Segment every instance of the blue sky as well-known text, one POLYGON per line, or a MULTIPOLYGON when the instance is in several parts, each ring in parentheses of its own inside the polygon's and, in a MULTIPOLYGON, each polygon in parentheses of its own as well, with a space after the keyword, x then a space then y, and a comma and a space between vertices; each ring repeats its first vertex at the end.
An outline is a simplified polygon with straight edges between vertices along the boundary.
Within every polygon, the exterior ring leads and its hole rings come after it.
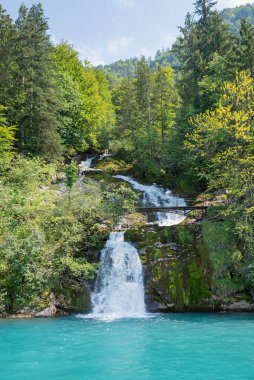
MULTIPOLYGON (((186 13, 193 10, 193 0, 70 0, 41 0, 44 7, 45 13, 49 20, 50 33, 55 44, 62 39, 69 41, 80 53, 82 59, 88 58, 94 65, 109 63, 121 58, 125 59, 130 57, 144 55, 148 57, 153 56, 158 49, 169 47, 176 38, 178 31, 177 26, 183 25, 186 13)), ((16 19, 21 2, 29 6, 38 1, 36 0, 0 0, 0 2, 11 16, 16 19)), ((218 0, 218 9, 254 2, 250 0, 218 0)))

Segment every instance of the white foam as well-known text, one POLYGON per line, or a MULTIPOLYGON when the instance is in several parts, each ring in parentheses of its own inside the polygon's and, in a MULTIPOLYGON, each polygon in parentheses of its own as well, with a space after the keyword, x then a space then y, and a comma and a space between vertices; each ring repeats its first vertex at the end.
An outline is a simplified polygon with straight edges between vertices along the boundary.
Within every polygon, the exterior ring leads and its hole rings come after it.
POLYGON ((89 170, 91 168, 92 162, 93 161, 95 157, 90 157, 92 158, 87 158, 86 160, 81 162, 79 168, 80 166, 80 171, 83 172, 81 171, 89 170))

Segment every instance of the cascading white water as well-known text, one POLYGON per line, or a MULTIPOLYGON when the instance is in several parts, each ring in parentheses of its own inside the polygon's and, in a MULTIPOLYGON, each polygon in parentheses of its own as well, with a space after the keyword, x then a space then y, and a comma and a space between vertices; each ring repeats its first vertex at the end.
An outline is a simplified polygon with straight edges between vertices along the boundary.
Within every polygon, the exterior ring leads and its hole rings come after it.
MULTIPOLYGON (((164 206, 162 207, 179 206, 186 206, 186 203, 184 199, 172 195, 172 193, 170 190, 166 190, 154 184, 152 185, 145 185, 141 184, 135 180, 130 177, 122 175, 117 175, 113 177, 126 181, 131 184, 134 189, 142 192, 142 204, 148 206, 153 206, 157 207, 164 206)), ((177 224, 184 220, 185 216, 174 213, 168 213, 156 212, 156 219, 157 223, 161 226, 169 226, 177 224)))
POLYGON ((103 160, 105 158, 110 157, 114 157, 114 154, 109 153, 105 153, 99 156, 99 160, 103 160))
POLYGON ((127 317, 141 317, 145 315, 144 289, 143 280, 142 265, 137 251, 134 246, 124 241, 124 232, 112 232, 109 239, 101 253, 101 264, 98 273, 94 292, 92 296, 93 311, 92 316, 107 319, 127 317))
POLYGON ((83 160, 80 164, 80 170, 81 172, 87 170, 91 168, 92 161, 93 161, 95 157, 91 157, 93 158, 87 158, 84 162, 83 160))

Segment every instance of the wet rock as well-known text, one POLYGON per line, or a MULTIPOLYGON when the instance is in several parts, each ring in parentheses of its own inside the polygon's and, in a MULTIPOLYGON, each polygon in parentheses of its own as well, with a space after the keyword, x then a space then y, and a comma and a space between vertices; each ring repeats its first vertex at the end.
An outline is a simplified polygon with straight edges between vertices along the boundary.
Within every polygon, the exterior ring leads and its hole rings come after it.
POLYGON ((150 313, 151 312, 160 312, 165 313, 173 311, 174 307, 174 305, 173 304, 169 305, 165 305, 159 302, 153 301, 148 304, 150 313))
POLYGON ((184 313, 186 310, 186 308, 184 304, 175 304, 174 307, 174 312, 179 313, 184 313))
POLYGON ((71 314, 69 312, 59 309, 57 309, 57 311, 56 315, 60 317, 61 316, 68 316, 71 314))
POLYGON ((95 165, 96 169, 101 169, 101 170, 111 174, 124 173, 128 172, 132 167, 132 165, 128 164, 124 161, 123 161, 118 158, 111 156, 104 156, 104 158, 103 160, 99 159, 96 163, 95 165))

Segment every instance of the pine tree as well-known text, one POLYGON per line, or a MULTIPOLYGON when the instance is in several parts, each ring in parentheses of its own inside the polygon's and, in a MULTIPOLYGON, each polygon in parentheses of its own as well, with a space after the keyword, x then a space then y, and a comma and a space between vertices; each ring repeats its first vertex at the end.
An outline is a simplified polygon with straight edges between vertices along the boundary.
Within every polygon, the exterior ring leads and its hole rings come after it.
POLYGON ((20 7, 19 15, 16 25, 17 34, 15 56, 17 67, 15 82, 15 100, 16 122, 18 129, 19 148, 23 151, 38 155, 42 155, 49 158, 58 156, 61 151, 61 145, 59 135, 57 131, 59 125, 57 120, 58 112, 58 103, 56 90, 54 82, 54 68, 52 58, 52 47, 47 34, 48 24, 43 12, 42 4, 33 5, 29 11, 24 5, 20 7))
POLYGON ((155 76, 155 83, 153 97, 153 109, 154 119, 159 129, 161 138, 161 145, 163 150, 165 146, 165 141, 167 137, 170 132, 170 128, 174 125, 177 107, 179 106, 179 99, 176 88, 175 83, 174 73, 172 68, 167 67, 165 68, 159 67, 157 72, 155 76))
MULTIPOLYGON (((188 14, 186 18, 184 27, 180 29, 181 34, 174 45, 173 48, 179 62, 178 71, 178 85, 182 103, 177 120, 178 127, 175 131, 175 162, 174 175, 184 177, 188 183, 198 183, 197 178, 194 179, 192 167, 192 158, 186 150, 184 143, 187 134, 192 132, 193 126, 190 122, 191 118, 215 105, 220 96, 223 79, 223 72, 221 76, 221 67, 225 72, 225 80, 234 78, 237 65, 235 59, 235 39, 232 35, 228 26, 224 21, 222 17, 214 7, 216 3, 211 0, 197 0, 195 3, 195 15, 188 14), (207 86, 210 83, 213 87, 213 91, 208 91, 207 86), (218 95, 214 92, 218 90, 218 95)), ((201 186, 203 189, 203 182, 201 186)))
POLYGON ((151 159, 153 156, 153 131, 152 108, 152 95, 153 87, 152 72, 147 63, 145 57, 141 57, 137 65, 137 77, 135 82, 136 86, 137 102, 139 110, 139 118, 138 122, 140 131, 142 130, 144 134, 146 141, 148 145, 148 153, 151 159))
POLYGON ((198 91, 198 84, 200 73, 201 62, 199 49, 197 49, 198 37, 198 31, 194 20, 192 15, 188 13, 185 19, 185 25, 179 28, 181 35, 177 38, 176 42, 173 46, 173 51, 179 61, 179 65, 177 69, 179 73, 178 80, 178 85, 181 96, 184 106, 184 118, 188 120, 188 118, 194 114, 194 110, 196 102, 196 98, 198 91))
POLYGON ((240 58, 239 63, 240 69, 245 70, 249 70, 250 73, 253 78, 254 76, 254 29, 253 25, 248 22, 244 17, 241 21, 241 25, 239 34, 240 34, 239 38, 239 42, 240 58))
POLYGON ((221 15, 213 8, 216 2, 209 0, 199 0, 195 2, 195 13, 200 18, 196 20, 189 14, 187 15, 184 28, 180 28, 181 35, 178 39, 173 48, 177 56, 180 65, 179 70, 181 74, 181 78, 179 82, 181 95, 184 99, 186 119, 194 115, 198 112, 203 112, 205 106, 202 102, 202 98, 199 93, 199 83, 206 73, 207 65, 214 59, 214 55, 218 54, 226 59, 228 66, 233 66, 233 72, 235 65, 233 58, 234 40, 230 32, 229 27, 224 21, 221 15))
POLYGON ((195 9, 195 14, 197 14, 203 22, 206 22, 207 18, 213 11, 214 6, 217 4, 217 1, 209 0, 198 0, 194 3, 195 9))
POLYGON ((12 78, 14 66, 13 55, 13 46, 15 38, 15 29, 12 23, 11 19, 6 13, 2 6, 0 4, 0 104, 10 107, 12 102, 10 93, 12 84, 12 78))
POLYGON ((141 57, 140 61, 138 62, 137 69, 137 78, 136 80, 137 98, 139 106, 143 113, 142 122, 147 123, 150 127, 152 123, 151 105, 152 85, 152 74, 147 62, 146 61, 145 57, 141 57))
POLYGON ((117 136, 120 142, 123 142, 123 149, 128 150, 130 149, 136 151, 138 150, 137 142, 138 130, 138 108, 136 91, 135 82, 133 78, 129 77, 125 77, 121 82, 115 89, 113 99, 116 111, 117 132, 117 136))

